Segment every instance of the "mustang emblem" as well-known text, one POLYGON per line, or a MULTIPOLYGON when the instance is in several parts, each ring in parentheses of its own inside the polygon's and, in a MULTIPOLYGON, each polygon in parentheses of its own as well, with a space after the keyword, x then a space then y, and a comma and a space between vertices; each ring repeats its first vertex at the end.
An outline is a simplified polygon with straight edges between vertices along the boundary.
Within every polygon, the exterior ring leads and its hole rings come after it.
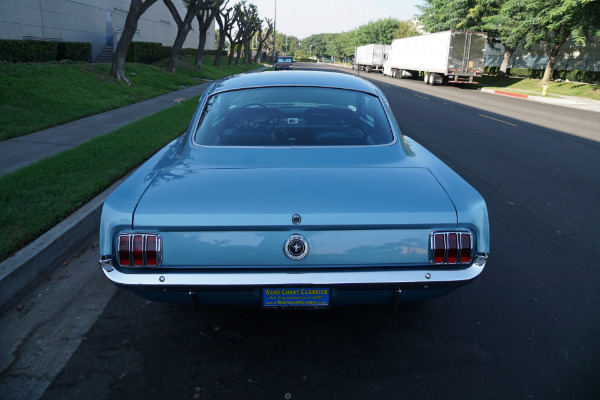
POLYGON ((284 248, 285 253, 290 259, 297 260, 303 259, 309 252, 309 248, 308 243, 305 238, 301 235, 295 234, 290 237, 286 242, 284 248))

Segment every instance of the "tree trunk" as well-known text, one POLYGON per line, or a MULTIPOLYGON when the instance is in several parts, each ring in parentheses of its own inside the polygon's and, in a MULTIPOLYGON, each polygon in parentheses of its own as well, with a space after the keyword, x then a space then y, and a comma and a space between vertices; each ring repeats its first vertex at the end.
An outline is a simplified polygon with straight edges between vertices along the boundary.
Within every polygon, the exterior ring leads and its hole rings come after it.
POLYGON ((560 39, 552 44, 550 51, 549 59, 548 59, 543 77, 539 84, 543 86, 548 85, 552 77, 553 69, 555 63, 559 52, 561 47, 565 43, 567 38, 571 32, 567 30, 561 30, 561 32, 555 32, 555 37, 559 37, 560 33, 560 39))
POLYGON ((221 57, 224 50, 225 44, 225 36, 221 34, 219 38, 219 44, 215 57, 214 65, 218 67, 221 67, 221 57))
POLYGON ((204 49, 206 42, 206 32, 201 32, 199 38, 199 44, 196 56, 195 65, 195 66, 201 70, 202 70, 202 65, 204 49))
POLYGON ((516 49, 516 47, 511 47, 505 46, 505 49, 502 63, 497 75, 498 78, 501 79, 505 78, 507 74, 509 64, 512 57, 516 49))
POLYGON ((239 61, 241 56, 242 48, 242 42, 240 42, 237 47, 236 52, 236 59, 235 64, 238 65, 239 65, 239 61))
POLYGON ((236 44, 230 41, 230 46, 229 55, 228 64, 230 67, 233 63, 233 59, 235 54, 234 52, 236 47, 236 44))
POLYGON ((258 48, 253 60, 256 63, 260 62, 260 56, 262 52, 262 44, 259 44, 258 48))
POLYGON ((178 27, 178 32, 174 43, 171 50, 167 67, 167 71, 174 74, 176 71, 179 55, 188 34, 191 29, 193 20, 203 6, 209 3, 204 3, 203 0, 190 0, 185 17, 182 21, 177 10, 171 0, 163 0, 163 1, 171 13, 178 27))
POLYGON ((555 44, 551 49, 548 61, 547 61, 543 77, 539 85, 547 85, 552 78, 553 68, 555 63, 557 59, 558 53, 562 44, 562 43, 558 44, 555 44))
POLYGON ((220 61, 223 50, 224 50, 225 40, 224 24, 222 20, 222 16, 220 12, 216 14, 216 21, 219 27, 219 43, 215 56, 214 66, 221 67, 221 61, 220 61))
POLYGON ((244 43, 244 55, 243 64, 249 64, 251 61, 251 44, 250 40, 249 40, 244 43))
POLYGON ((184 43, 191 28, 191 24, 187 23, 187 27, 182 27, 184 28, 178 30, 177 36, 171 50, 167 67, 167 72, 175 73, 177 67, 179 55, 184 43))
POLYGON ((124 70, 124 63, 125 63, 128 50, 137 29, 137 23, 142 14, 153 4, 158 0, 147 0, 143 3, 142 0, 132 0, 131 2, 129 11, 127 15, 123 31, 114 54, 110 72, 110 76, 118 80, 123 80, 129 85, 132 83, 125 77, 124 70))

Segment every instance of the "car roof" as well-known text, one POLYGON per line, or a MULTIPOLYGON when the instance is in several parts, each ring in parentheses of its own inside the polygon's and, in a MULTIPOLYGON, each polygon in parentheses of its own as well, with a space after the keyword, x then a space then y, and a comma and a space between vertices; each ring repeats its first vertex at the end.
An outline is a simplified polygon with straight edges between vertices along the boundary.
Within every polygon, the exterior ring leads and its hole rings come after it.
POLYGON ((234 90, 249 88, 281 86, 304 86, 323 87, 353 90, 360 91, 375 95, 380 95, 374 85, 363 79, 355 76, 343 73, 315 71, 264 71, 266 72, 248 73, 227 78, 216 82, 211 94, 234 90))

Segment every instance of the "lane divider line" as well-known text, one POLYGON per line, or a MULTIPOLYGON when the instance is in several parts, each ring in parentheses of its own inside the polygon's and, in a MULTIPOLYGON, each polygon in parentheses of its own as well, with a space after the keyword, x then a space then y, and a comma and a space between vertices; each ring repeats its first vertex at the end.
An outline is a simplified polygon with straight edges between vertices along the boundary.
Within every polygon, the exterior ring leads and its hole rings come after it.
POLYGON ((482 114, 478 114, 478 115, 492 120, 506 124, 517 127, 518 125, 505 121, 498 119, 482 114))

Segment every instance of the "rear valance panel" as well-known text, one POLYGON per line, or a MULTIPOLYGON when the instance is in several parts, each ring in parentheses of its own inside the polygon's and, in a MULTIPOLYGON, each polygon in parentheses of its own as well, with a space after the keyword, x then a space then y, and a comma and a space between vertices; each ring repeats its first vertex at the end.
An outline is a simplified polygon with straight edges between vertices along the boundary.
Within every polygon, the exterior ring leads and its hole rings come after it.
POLYGON ((249 232, 241 231, 217 232, 213 231, 203 232, 168 232, 162 234, 163 244, 163 265, 167 267, 184 268, 188 267, 213 268, 301 268, 330 266, 334 267, 357 266, 428 265, 429 261, 429 229, 414 229, 409 230, 343 231, 294 231, 290 232, 258 231, 249 232), (285 255, 284 246, 287 239, 297 232, 305 237, 309 247, 308 255, 302 260, 292 260, 285 255))

